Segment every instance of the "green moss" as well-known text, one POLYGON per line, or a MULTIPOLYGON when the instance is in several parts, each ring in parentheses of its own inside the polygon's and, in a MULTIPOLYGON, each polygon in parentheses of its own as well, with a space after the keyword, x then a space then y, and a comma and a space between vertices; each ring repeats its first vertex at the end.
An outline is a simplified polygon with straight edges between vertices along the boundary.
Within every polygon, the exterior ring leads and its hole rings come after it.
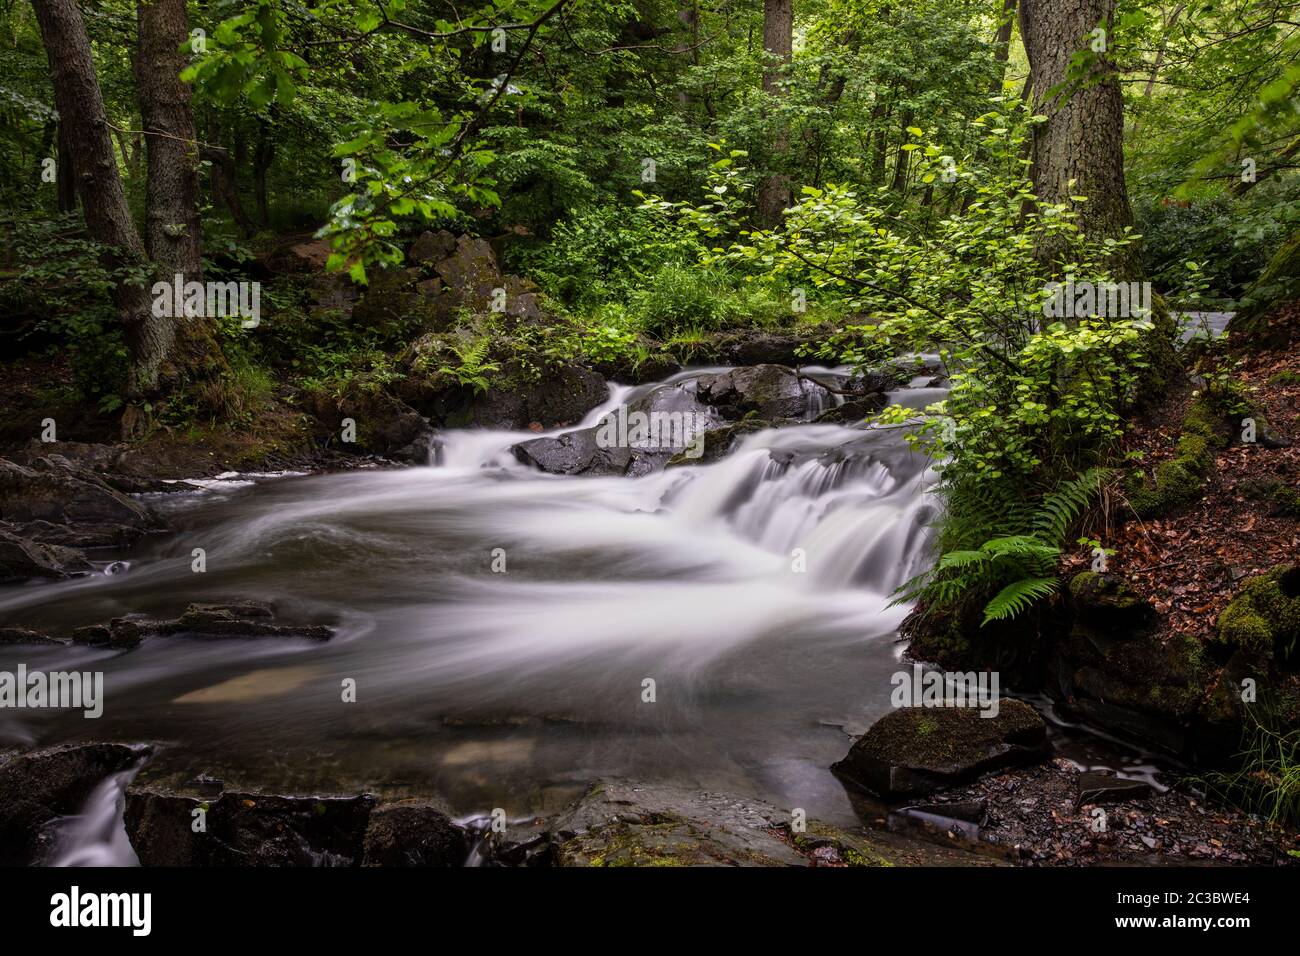
POLYGON ((1283 387, 1300 385, 1300 371, 1295 371, 1289 370, 1277 373, 1268 380, 1270 385, 1283 387))
POLYGON ((1248 579, 1239 593, 1220 615, 1217 624, 1217 640, 1240 648, 1262 659, 1275 661, 1288 658, 1293 654, 1300 636, 1300 596, 1295 596, 1297 580, 1300 576, 1300 566, 1278 567, 1267 574, 1248 579))

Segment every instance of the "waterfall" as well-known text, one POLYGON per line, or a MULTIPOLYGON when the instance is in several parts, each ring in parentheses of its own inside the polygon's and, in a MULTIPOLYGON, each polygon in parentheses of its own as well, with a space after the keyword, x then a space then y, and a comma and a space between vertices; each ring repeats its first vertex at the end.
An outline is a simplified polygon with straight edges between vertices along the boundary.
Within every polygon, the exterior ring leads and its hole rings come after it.
POLYGON ((123 818, 127 788, 146 761, 142 760, 130 768, 110 775, 97 785, 88 798, 81 813, 56 822, 57 837, 50 865, 60 867, 137 866, 139 861, 128 839, 123 818))

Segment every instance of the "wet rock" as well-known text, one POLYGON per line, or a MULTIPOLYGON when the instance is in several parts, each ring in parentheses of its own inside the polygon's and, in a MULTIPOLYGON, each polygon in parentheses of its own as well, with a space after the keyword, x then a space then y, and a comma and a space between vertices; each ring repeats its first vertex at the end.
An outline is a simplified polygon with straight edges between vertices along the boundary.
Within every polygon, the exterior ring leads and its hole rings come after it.
POLYGON ((64 644, 65 642, 33 630, 20 627, 0 627, 0 645, 31 645, 64 644))
POLYGON ((722 459, 732 452, 747 435, 770 428, 776 427, 777 423, 755 419, 741 421, 708 430, 703 434, 700 454, 691 455, 681 452, 674 454, 667 462, 668 467, 713 463, 722 459))
POLYGON ((446 813, 430 805, 418 804, 393 804, 379 807, 371 813, 364 837, 362 866, 395 867, 458 867, 464 865, 468 852, 468 845, 465 832, 453 823, 446 813))
POLYGON ((791 368, 769 364, 731 370, 727 372, 702 376, 697 381, 697 393, 701 402, 715 407, 727 419, 738 419, 750 416, 765 419, 783 418, 803 419, 828 404, 830 395, 822 386, 798 375, 791 368))
POLYGON ((996 717, 982 717, 978 708, 899 708, 881 718, 855 743, 846 757, 830 768, 844 779, 886 799, 920 796, 979 776, 990 771, 1042 759, 1048 751, 1046 725, 1034 709, 1021 701, 1002 699, 996 717))
POLYGON ((131 529, 137 536, 153 522, 144 506, 111 488, 91 472, 78 469, 66 460, 56 456, 36 460, 30 468, 0 458, 0 519, 11 522, 45 521, 56 524, 111 525, 131 529))
POLYGON ((320 392, 312 393, 307 399, 308 407, 316 421, 316 440, 400 460, 416 460, 422 443, 431 443, 434 430, 423 416, 400 400, 381 391, 358 388, 339 398, 320 392), (351 418, 356 425, 355 442, 350 445, 342 443, 342 421, 351 418))
POLYGON ((1152 794, 1152 788, 1146 782, 1118 777, 1113 774, 1100 772, 1083 772, 1077 777, 1076 784, 1077 793, 1076 808, 1088 804, 1112 803, 1145 798, 1152 794))
POLYGON ((117 547, 127 547, 138 539, 141 533, 138 528, 115 524, 86 524, 80 523, 71 526, 41 520, 15 526, 23 536, 39 543, 75 549, 117 547))
POLYGON ((259 602, 244 601, 227 604, 191 604, 183 614, 174 621, 158 622, 122 622, 136 625, 141 633, 180 634, 196 637, 283 637, 327 640, 334 634, 330 628, 320 625, 279 625, 271 622, 273 611, 270 606, 259 602))
POLYGON ((589 428, 554 436, 548 436, 523 442, 513 447, 512 452, 520 462, 548 473, 560 475, 625 475, 631 472, 634 459, 642 463, 641 468, 647 472, 653 469, 643 455, 638 455, 630 448, 617 446, 608 448, 601 447, 597 441, 597 429, 589 428))
POLYGON ((597 866, 807 866, 808 860, 775 832, 790 816, 773 808, 720 795, 663 788, 645 788, 613 782, 594 785, 574 806, 554 822, 551 834, 557 865, 568 867, 597 866))
POLYGON ((21 581, 39 578, 60 579, 89 572, 93 569, 81 551, 72 548, 39 543, 5 531, 0 531, 0 583, 21 581))
POLYGON ((109 775, 129 768, 148 753, 148 748, 110 743, 96 743, 64 746, 0 755, 0 866, 18 866, 46 862, 54 843, 51 824, 60 818, 80 812, 95 787, 109 775))
POLYGON ((722 424, 721 420, 697 401, 694 394, 685 387, 673 385, 659 388, 606 416, 597 425, 556 436, 547 436, 521 443, 513 448, 519 461, 549 473, 568 475, 625 475, 637 477, 662 469, 673 456, 689 459, 702 456, 705 430, 722 424))
POLYGON ((814 420, 816 424, 834 424, 855 425, 876 414, 889 404, 887 398, 882 394, 863 398, 851 399, 818 415, 814 420))
POLYGON ((127 791, 125 817, 127 835, 143 866, 355 866, 363 859, 367 827, 376 798, 367 794, 352 796, 288 796, 226 791, 214 800, 132 785, 127 791), (201 816, 204 832, 194 832, 194 822, 201 816))

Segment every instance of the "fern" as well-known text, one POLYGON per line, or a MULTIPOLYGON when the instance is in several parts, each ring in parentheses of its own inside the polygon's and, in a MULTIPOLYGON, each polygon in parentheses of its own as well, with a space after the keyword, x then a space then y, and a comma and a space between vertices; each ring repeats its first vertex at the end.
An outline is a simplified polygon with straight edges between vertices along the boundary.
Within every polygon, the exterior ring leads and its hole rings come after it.
POLYGON ((1039 499, 1016 499, 1006 488, 982 486, 974 489, 940 489, 947 493, 947 506, 939 534, 940 557, 934 567, 904 583, 895 593, 893 604, 923 600, 929 609, 951 608, 974 597, 994 596, 985 603, 982 624, 1013 618, 1041 599, 1055 592, 1059 585, 1055 572, 1067 534, 1084 512, 1111 471, 1095 467, 1073 479, 1063 482, 1039 499))
POLYGON ((486 391, 490 385, 488 374, 499 371, 499 363, 486 361, 491 342, 490 336, 482 336, 464 345, 453 345, 452 350, 459 361, 458 365, 444 365, 439 368, 439 373, 453 377, 463 386, 471 386, 477 391, 486 391))

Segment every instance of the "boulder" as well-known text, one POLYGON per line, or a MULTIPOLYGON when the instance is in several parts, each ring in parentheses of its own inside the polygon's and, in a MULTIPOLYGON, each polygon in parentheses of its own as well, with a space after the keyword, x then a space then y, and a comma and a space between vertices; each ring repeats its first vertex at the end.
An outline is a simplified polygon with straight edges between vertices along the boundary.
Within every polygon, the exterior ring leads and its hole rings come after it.
POLYGON ((371 813, 364 838, 362 865, 368 867, 458 867, 464 865, 469 849, 465 831, 454 824, 446 813, 430 804, 402 804, 382 805, 371 813))
POLYGON ((842 778, 885 799, 912 798, 970 780, 988 772, 1043 759, 1048 751, 1046 724, 1032 707, 1018 700, 1002 699, 996 716, 984 717, 978 709, 950 707, 901 707, 879 719, 852 747, 846 757, 830 768, 842 778))
POLYGON ((568 475, 626 475, 637 477, 660 470, 675 456, 687 460, 700 457, 707 430, 721 425, 723 421, 699 403, 689 389, 681 385, 670 385, 658 388, 606 416, 597 425, 556 436, 546 436, 515 445, 513 452, 520 461, 549 473, 568 475))
POLYGON ((457 239, 453 234, 445 230, 436 232, 425 230, 411 245, 407 254, 408 259, 414 263, 431 265, 449 257, 456 251, 457 239))
POLYGON ((750 416, 765 419, 806 419, 823 410, 829 403, 829 393, 821 386, 799 375, 792 369, 778 365, 758 365, 700 377, 697 381, 697 393, 700 401, 715 407, 727 419, 738 419, 750 416))
POLYGON ((80 813, 95 787, 109 775, 128 769, 149 753, 148 748, 114 743, 96 743, 61 746, 0 755, 0 866, 22 866, 46 862, 55 842, 52 824, 63 817, 80 813))
POLYGON ((23 581, 37 578, 58 579, 91 572, 92 568, 82 552, 72 548, 39 543, 5 531, 0 531, 0 583, 23 581))
POLYGON ((81 524, 119 527, 136 536, 153 523, 144 506, 110 487, 99 477, 56 455, 33 461, 32 467, 24 467, 0 458, 0 519, 11 522, 45 521, 57 524, 81 524))
POLYGON ((135 784, 127 789, 125 819, 127 835, 143 866, 357 866, 363 857, 366 832, 375 797, 365 794, 350 796, 292 796, 226 791, 214 800, 135 784), (202 810, 203 832, 194 832, 195 810, 202 810))

